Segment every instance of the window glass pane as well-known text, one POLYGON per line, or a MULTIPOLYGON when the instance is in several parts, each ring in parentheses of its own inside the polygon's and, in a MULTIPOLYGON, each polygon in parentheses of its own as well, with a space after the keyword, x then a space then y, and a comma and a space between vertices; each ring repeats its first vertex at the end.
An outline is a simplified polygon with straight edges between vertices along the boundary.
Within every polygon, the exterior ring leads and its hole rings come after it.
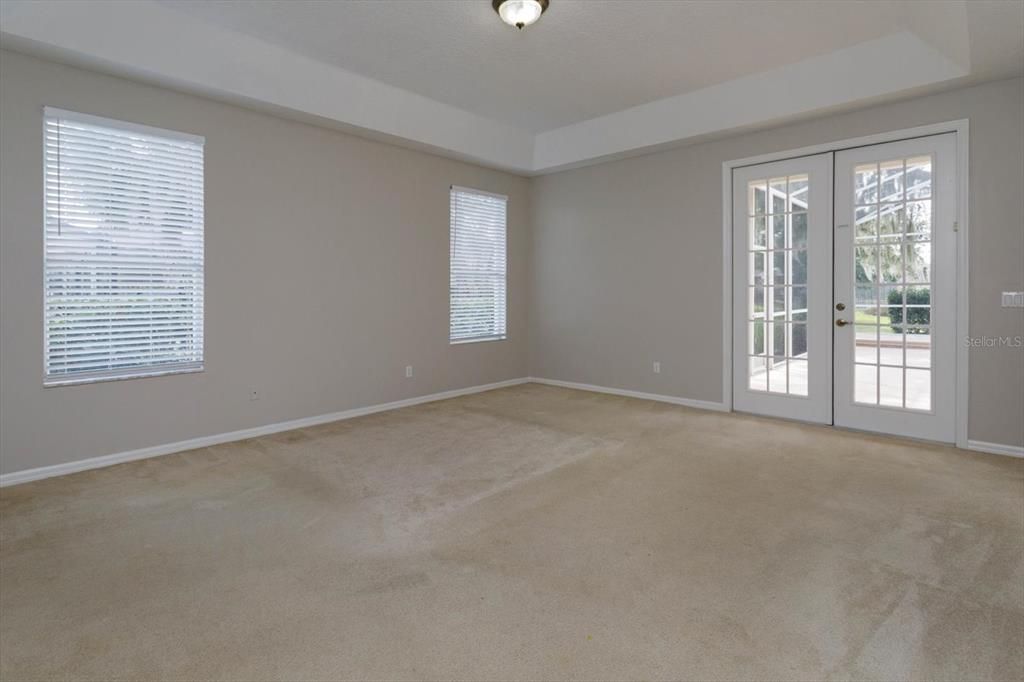
POLYGON ((907 305, 905 308, 905 318, 904 331, 908 334, 923 334, 928 333, 931 323, 931 306, 919 306, 907 305))
POLYGON ((780 359, 786 356, 786 340, 787 326, 785 322, 779 321, 771 323, 771 325, 774 341, 769 351, 769 356, 780 359))
POLYGON ((917 369, 906 369, 906 407, 910 409, 927 410, 931 410, 931 372, 927 370, 917 369))
POLYGON ((750 283, 759 286, 764 286, 766 283, 765 279, 766 253, 762 252, 755 252, 750 254, 750 267, 751 279, 750 283))
POLYGON ((878 287, 881 305, 884 309, 887 306, 902 306, 904 303, 904 286, 898 284, 896 285, 885 285, 878 287))
POLYGON ((792 359, 789 362, 789 392, 791 395, 808 396, 808 360, 792 359))
POLYGON ((748 183, 748 190, 749 192, 748 205, 753 208, 753 214, 758 215, 764 215, 766 212, 767 180, 758 180, 748 183))
POLYGON ((777 318, 784 319, 787 308, 787 288, 783 286, 778 286, 773 288, 773 306, 772 315, 777 318))
POLYGON ((931 257, 932 243, 928 242, 908 242, 904 244, 906 274, 905 281, 909 283, 926 283, 930 282, 931 257))
MULTIPOLYGON (((855 347, 855 362, 876 364, 878 361, 878 350, 877 346, 873 341, 869 343, 861 343, 859 333, 858 340, 855 347)), ((867 334, 869 336, 873 339, 873 335, 867 334)))
POLYGON ((879 333, 879 327, 874 324, 864 324, 858 323, 855 327, 855 360, 858 362, 865 362, 876 363, 878 359, 879 333))
POLYGON ((767 247, 767 235, 766 220, 765 216, 757 216, 750 219, 751 241, 752 248, 757 249, 763 249, 767 247))
POLYGON ((878 288, 873 285, 859 285, 855 287, 855 303, 858 305, 869 305, 873 306, 877 305, 878 297, 878 288))
POLYGON ((785 213, 772 216, 773 241, 772 248, 777 249, 784 249, 786 246, 786 217, 785 213))
POLYGON ((776 251, 772 253, 774 283, 778 285, 782 285, 786 283, 786 253, 783 251, 776 251))
POLYGON ((908 333, 905 338, 906 342, 906 363, 908 367, 928 368, 931 367, 931 356, 932 348, 930 330, 922 329, 922 331, 915 333, 908 333))
POLYGON ((907 203, 903 218, 905 222, 905 233, 923 235, 927 239, 927 235, 931 233, 931 201, 916 201, 907 203))
POLYGON ((882 283, 897 283, 902 281, 903 275, 903 265, 902 250, 899 244, 883 244, 878 247, 879 263, 879 281, 882 283))
POLYGON ((855 274, 857 283, 873 283, 878 281, 878 246, 855 246, 855 274))
POLYGON ((767 391, 768 372, 767 369, 767 359, 763 357, 752 357, 750 360, 750 370, 748 380, 748 385, 751 390, 767 391))
POLYGON ((766 314, 765 294, 766 290, 764 287, 751 287, 749 297, 749 310, 751 319, 764 318, 766 314))
POLYGON ((776 360, 774 363, 769 361, 770 368, 768 390, 772 393, 785 393, 788 391, 787 382, 787 360, 776 360))
POLYGON ((752 322, 750 325, 750 354, 762 356, 766 354, 765 322, 752 322))
POLYGON ((784 176, 783 178, 774 178, 769 181, 769 194, 771 198, 771 213, 776 214, 785 213, 787 202, 787 180, 784 176))
POLYGON ((901 239, 903 234, 905 217, 905 210, 902 204, 889 204, 880 206, 879 215, 879 228, 878 226, 879 239, 884 242, 890 242, 901 239))
POLYGON ((903 190, 903 181, 904 177, 903 164, 903 160, 897 160, 880 164, 881 182, 881 192, 880 201, 885 202, 895 202, 902 201, 904 197, 903 190))
POLYGON ((930 287, 905 287, 905 296, 906 300, 903 307, 899 307, 897 298, 892 294, 894 300, 898 304, 890 306, 889 316, 894 330, 911 334, 926 333, 931 322, 930 309, 930 287))
POLYGON ((858 242, 870 242, 876 240, 878 235, 878 210, 876 206, 855 207, 855 236, 858 242))
POLYGON ((868 164, 855 167, 854 180, 854 194, 855 204, 860 205, 875 204, 878 200, 878 168, 877 164, 868 164))
POLYGON ((891 367, 881 366, 879 370, 879 404, 886 406, 899 407, 903 407, 903 369, 899 367, 891 367))
POLYGON ((919 199, 931 197, 931 181, 932 171, 931 156, 906 159, 906 195, 908 199, 919 199))
POLYGON ((802 358, 806 358, 808 349, 807 338, 807 325, 802 323, 792 323, 790 332, 791 338, 791 345, 788 355, 791 357, 802 358))
POLYGON ((791 217, 791 247, 795 249, 802 249, 807 248, 807 232, 808 218, 807 213, 794 213, 791 217))
POLYGON ((803 285, 807 284, 808 254, 807 250, 796 250, 791 252, 791 283, 795 285, 803 285))
POLYGON ((880 334, 880 338, 878 350, 879 364, 895 366, 902 366, 904 362, 903 333, 896 333, 887 328, 883 327, 879 329, 880 334))
POLYGON ((872 405, 877 404, 877 377, 878 367, 875 365, 868 365, 856 364, 854 374, 854 402, 872 405))
POLYGON ((868 304, 866 305, 857 305, 855 308, 855 323, 862 325, 874 325, 879 324, 883 326, 888 326, 889 320, 886 312, 888 308, 884 306, 880 307, 875 304, 868 304))
POLYGON ((790 203, 789 210, 794 212, 799 211, 806 211, 808 207, 809 179, 807 175, 789 176, 789 189, 790 203))
POLYGON ((795 311, 799 311, 806 312, 808 308, 807 288, 804 286, 793 286, 791 294, 791 299, 792 309, 795 311))

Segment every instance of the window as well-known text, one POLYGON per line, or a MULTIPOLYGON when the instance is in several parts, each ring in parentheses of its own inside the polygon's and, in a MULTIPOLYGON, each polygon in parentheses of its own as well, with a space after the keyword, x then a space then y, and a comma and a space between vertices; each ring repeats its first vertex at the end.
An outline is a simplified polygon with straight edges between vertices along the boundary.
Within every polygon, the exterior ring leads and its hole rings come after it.
POLYGON ((452 187, 450 195, 450 343, 505 339, 506 335, 506 293, 507 289, 506 246, 506 217, 507 197, 459 187, 452 187))
POLYGON ((203 365, 204 225, 203 138, 48 108, 44 112, 45 155, 44 318, 44 385, 53 385, 201 370, 203 365))

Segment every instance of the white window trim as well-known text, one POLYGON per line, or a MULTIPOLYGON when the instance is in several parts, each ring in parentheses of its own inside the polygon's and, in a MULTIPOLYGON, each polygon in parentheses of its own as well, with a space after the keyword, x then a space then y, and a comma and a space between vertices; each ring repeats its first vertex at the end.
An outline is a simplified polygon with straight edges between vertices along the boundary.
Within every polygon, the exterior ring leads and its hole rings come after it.
MULTIPOLYGON (((79 372, 68 376, 52 375, 47 372, 47 350, 46 310, 45 293, 47 289, 47 276, 45 242, 44 235, 44 246, 42 276, 44 297, 43 306, 43 357, 42 380, 43 388, 52 388, 184 374, 194 374, 205 372, 205 291, 200 316, 204 319, 200 332, 203 350, 199 361, 182 363, 134 367, 117 370, 99 370, 88 372, 79 372)), ((43 212, 44 234, 46 218, 45 176, 46 170, 45 131, 48 117, 67 118, 86 123, 196 144, 205 147, 205 137, 199 135, 79 112, 50 106, 44 106, 41 119, 44 130, 43 160, 44 180, 43 212)), ((205 205, 203 215, 203 234, 203 286, 205 290, 205 205)), ((203 177, 205 190, 205 158, 203 177)))
POLYGON ((464 186, 456 185, 450 185, 449 189, 452 191, 456 191, 492 197, 508 202, 508 196, 504 194, 492 192, 464 186))
POLYGON ((130 131, 203 145, 205 145, 205 137, 198 135, 126 121, 99 116, 48 106, 43 107, 44 119, 51 116, 73 119, 85 123, 115 128, 121 130, 130 131))
POLYGON ((112 371, 96 372, 95 375, 83 373, 77 374, 73 378, 61 379, 44 376, 44 388, 53 388, 67 386, 81 385, 138 379, 150 378, 173 375, 201 373, 205 371, 204 363, 189 363, 187 364, 161 366, 159 370, 154 367, 151 371, 135 368, 131 371, 112 371))
MULTIPOLYGON (((452 309, 451 304, 451 263, 449 259, 449 288, 448 339, 451 346, 500 341, 504 341, 509 338, 508 329, 508 276, 509 272, 508 257, 508 195, 453 184, 449 186, 449 201, 452 192, 460 192, 474 194, 496 198, 504 201, 506 206, 505 215, 505 270, 504 274, 505 284, 504 298, 505 316, 505 328, 503 334, 491 335, 469 338, 451 339, 451 330, 452 309)), ((454 217, 449 214, 449 221, 454 217)), ((449 239, 451 227, 449 224, 449 239)))

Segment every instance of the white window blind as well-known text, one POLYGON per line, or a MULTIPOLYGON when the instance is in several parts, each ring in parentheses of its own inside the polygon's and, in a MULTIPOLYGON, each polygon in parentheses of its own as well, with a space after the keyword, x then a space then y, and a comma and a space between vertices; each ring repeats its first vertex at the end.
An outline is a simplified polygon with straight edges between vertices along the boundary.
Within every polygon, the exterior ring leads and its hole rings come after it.
POLYGON ((204 224, 204 155, 203 138, 48 108, 45 112, 44 383, 48 385, 186 371, 199 371, 203 364, 204 224))
POLYGON ((452 187, 450 195, 450 342, 455 343, 502 339, 506 337, 507 282, 506 227, 507 197, 459 187, 452 187))

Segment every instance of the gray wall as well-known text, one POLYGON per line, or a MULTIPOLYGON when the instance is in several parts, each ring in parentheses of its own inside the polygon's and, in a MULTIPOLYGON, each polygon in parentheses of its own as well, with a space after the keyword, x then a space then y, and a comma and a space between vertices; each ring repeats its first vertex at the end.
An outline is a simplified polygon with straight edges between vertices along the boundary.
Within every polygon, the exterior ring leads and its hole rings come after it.
MULTIPOLYGON (((528 179, 0 50, 0 472, 6 473, 533 374, 539 376, 711 401, 721 400, 721 162, 730 159, 956 118, 971 118, 972 335, 1024 335, 1024 313, 998 308, 999 291, 1024 289, 1024 141, 1021 79, 1004 81, 533 179, 528 179), (42 106, 48 105, 204 135, 206 144, 207 342, 206 373, 48 389, 42 389, 42 106), (450 347, 447 342, 448 185, 453 183, 509 194, 510 340, 450 347), (414 379, 403 378, 406 364, 416 366, 414 379), (650 372, 653 360, 663 363, 660 376, 650 372)), ((1024 350, 997 348, 971 351, 971 438, 1020 446, 1024 441, 1024 350)))
POLYGON ((4 51, 0 53, 0 448, 0 471, 5 473, 527 375, 526 286, 529 231, 529 183, 527 179, 206 100, 4 51), (42 389, 42 108, 44 104, 206 136, 206 373, 57 388, 42 389), (509 337, 508 341, 448 346, 448 188, 451 183, 509 194, 509 337), (416 367, 413 380, 403 377, 406 364, 416 367), (261 392, 259 401, 248 400, 251 388, 261 392))
MULTIPOLYGON (((721 166, 723 161, 954 119, 970 118, 970 272, 971 336, 1024 336, 1024 312, 1000 307, 999 293, 1004 290, 1024 290, 1024 122, 1022 78, 956 90, 648 155, 545 176, 534 180, 531 291, 531 374, 536 376, 708 401, 722 400, 722 205, 721 166), (654 360, 661 361, 662 373, 651 372, 654 360)), ((970 439, 1011 445, 1024 445, 1024 349, 976 348, 970 354, 970 439)))

